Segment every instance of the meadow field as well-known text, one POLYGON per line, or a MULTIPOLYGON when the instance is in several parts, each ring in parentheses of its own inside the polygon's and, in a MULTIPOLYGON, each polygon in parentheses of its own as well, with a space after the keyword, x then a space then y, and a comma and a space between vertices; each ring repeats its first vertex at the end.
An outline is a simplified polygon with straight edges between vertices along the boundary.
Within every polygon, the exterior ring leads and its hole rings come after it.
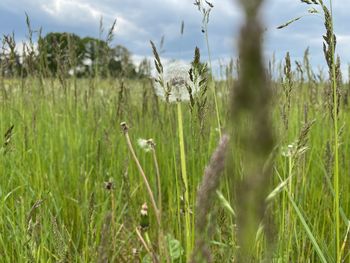
MULTIPOLYGON (((325 21, 324 53, 329 72, 315 72, 306 49, 303 60, 292 62, 288 52, 283 61, 264 61, 262 48, 263 26, 257 16, 262 0, 242 1, 242 9, 246 14, 239 40, 240 58, 222 67, 220 78, 211 74, 210 61, 203 61, 202 55, 206 50, 194 50, 191 64, 163 62, 158 46, 150 42, 149 47, 153 52, 155 73, 131 78, 122 74, 114 76, 103 70, 103 52, 98 53, 100 63, 96 64, 91 75, 67 74, 76 64, 75 49, 69 37, 65 55, 57 56, 54 75, 45 57, 38 57, 30 37, 19 69, 10 36, 4 37, 0 81, 0 262, 282 262, 350 262, 348 234, 350 230, 350 178, 349 83, 340 71, 341 58, 337 59, 331 9, 320 0, 303 0, 304 4, 313 5, 325 21)), ((112 35, 107 31, 107 45, 112 35)), ((26 20, 30 32, 30 20, 26 20)))

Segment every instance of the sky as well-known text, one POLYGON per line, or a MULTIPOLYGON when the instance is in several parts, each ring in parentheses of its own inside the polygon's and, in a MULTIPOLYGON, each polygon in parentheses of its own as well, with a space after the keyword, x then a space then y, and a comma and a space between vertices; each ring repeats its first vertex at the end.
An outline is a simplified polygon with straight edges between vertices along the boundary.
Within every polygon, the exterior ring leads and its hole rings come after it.
MULTIPOLYGON (((143 58, 152 56, 149 39, 159 44, 161 39, 164 35, 164 47, 162 53, 163 59, 179 59, 188 61, 192 59, 195 47, 199 46, 203 58, 207 60, 207 48, 204 35, 201 31, 202 19, 201 14, 193 4, 194 0, 27 0, 0 0, 0 35, 7 34, 14 32, 18 43, 25 41, 27 35, 25 19, 25 12, 29 15, 33 29, 42 28, 43 35, 49 32, 70 32, 78 34, 82 37, 89 36, 98 37, 100 20, 102 16, 106 32, 116 18, 117 20, 113 45, 121 44, 127 47, 132 53, 136 64, 143 58), (181 21, 184 21, 184 35, 180 36, 181 21)), ((286 52, 290 52, 292 60, 301 60, 305 49, 309 46, 313 66, 316 70, 320 68, 327 72, 322 49, 322 36, 325 32, 321 15, 308 15, 307 9, 311 6, 302 3, 298 0, 266 0, 263 9, 261 16, 266 31, 264 49, 267 62, 274 53, 277 61, 283 59, 286 52), (302 19, 282 30, 275 28, 293 18, 304 15, 302 19)), ((213 67, 218 71, 218 65, 227 63, 231 58, 237 58, 237 45, 240 26, 243 20, 241 9, 237 0, 211 0, 214 6, 211 10, 208 31, 210 48, 212 55, 213 67)), ((347 75, 347 70, 350 59, 350 15, 350 0, 333 0, 334 25, 337 38, 337 53, 341 56, 343 73, 347 75)))

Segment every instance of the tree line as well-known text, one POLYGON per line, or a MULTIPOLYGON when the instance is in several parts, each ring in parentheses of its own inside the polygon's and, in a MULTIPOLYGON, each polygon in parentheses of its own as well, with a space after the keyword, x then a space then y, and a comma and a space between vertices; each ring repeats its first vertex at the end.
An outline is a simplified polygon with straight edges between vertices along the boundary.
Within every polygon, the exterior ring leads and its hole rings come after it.
POLYGON ((67 77, 71 76, 80 77, 93 77, 97 76, 104 77, 112 77, 141 78, 150 76, 151 70, 150 62, 145 57, 137 67, 131 59, 131 52, 125 47, 121 45, 117 45, 113 47, 106 41, 91 37, 86 37, 82 38, 75 34, 65 32, 61 33, 57 32, 52 32, 39 38, 35 44, 29 35, 29 41, 23 45, 19 51, 13 34, 9 35, 4 35, 2 41, 2 47, 0 55, 0 74, 4 77, 14 77, 19 76, 24 77, 35 74, 39 74, 45 77, 57 77, 62 76, 67 77))

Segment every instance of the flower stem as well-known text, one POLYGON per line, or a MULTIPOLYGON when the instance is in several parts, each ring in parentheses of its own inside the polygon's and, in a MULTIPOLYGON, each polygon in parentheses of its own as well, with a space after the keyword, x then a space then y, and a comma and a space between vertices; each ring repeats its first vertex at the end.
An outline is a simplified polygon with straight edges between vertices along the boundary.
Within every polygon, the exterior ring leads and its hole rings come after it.
POLYGON ((331 15, 329 19, 331 24, 331 43, 332 77, 333 105, 333 114, 334 136, 334 190, 335 192, 334 207, 336 231, 335 230, 336 240, 336 263, 341 262, 340 236, 340 209, 339 211, 340 203, 339 178, 339 151, 338 146, 339 148, 338 127, 338 100, 337 87, 336 76, 335 53, 335 49, 334 28, 333 17, 332 0, 330 0, 330 11, 331 15))
MULTIPOLYGON (((162 218, 162 202, 161 185, 160 172, 158 163, 157 158, 156 151, 153 144, 152 148, 153 158, 156 171, 157 181, 158 194, 157 198, 158 202, 158 207, 159 217, 162 218)), ((172 262, 171 261, 171 260, 167 246, 167 241, 164 235, 163 230, 161 234, 159 237, 159 243, 161 252, 165 255, 165 261, 168 263, 172 262)))
POLYGON ((158 164, 157 157, 155 149, 152 149, 153 158, 154 164, 156 171, 157 182, 158 194, 157 199, 158 203, 158 207, 159 213, 160 218, 162 218, 162 201, 161 186, 160 173, 158 164))
POLYGON ((209 42, 208 31, 208 25, 205 21, 204 27, 205 31, 205 36, 208 53, 209 64, 211 76, 211 79, 214 84, 212 87, 214 97, 214 101, 216 113, 217 122, 219 133, 220 138, 222 137, 221 126, 219 110, 217 96, 215 88, 215 82, 213 82, 213 73, 211 55, 209 42))
POLYGON ((148 193, 154 210, 155 212, 157 222, 160 227, 161 225, 161 221, 158 207, 157 206, 153 193, 147 178, 139 161, 136 155, 131 142, 128 132, 124 132, 124 133, 129 150, 133 158, 142 177, 148 193))
POLYGON ((185 207, 184 211, 185 215, 185 225, 186 245, 186 258, 189 259, 192 251, 191 225, 190 215, 189 210, 189 194, 188 179, 187 175, 186 162, 185 147, 184 143, 183 126, 182 112, 181 103, 179 102, 177 103, 178 115, 178 128, 179 140, 180 150, 181 168, 181 172, 184 185, 185 189, 185 197, 184 195, 185 203, 185 207))
POLYGON ((142 167, 137 157, 131 142, 128 132, 128 127, 126 123, 122 121, 121 126, 122 130, 126 139, 127 145, 132 156, 142 177, 151 201, 156 217, 157 223, 159 228, 158 233, 158 239, 159 247, 163 253, 164 251, 166 262, 170 263, 169 255, 167 250, 167 246, 165 240, 162 224, 162 220, 161 213, 158 207, 157 206, 153 193, 148 180, 142 167))

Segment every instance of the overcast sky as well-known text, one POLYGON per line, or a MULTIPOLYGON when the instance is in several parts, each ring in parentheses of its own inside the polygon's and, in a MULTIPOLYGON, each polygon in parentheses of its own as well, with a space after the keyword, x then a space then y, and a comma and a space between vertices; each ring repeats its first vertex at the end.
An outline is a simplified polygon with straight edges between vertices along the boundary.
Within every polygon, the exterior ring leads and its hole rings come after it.
MULTIPOLYGON (((7 34, 14 31, 18 42, 24 41, 26 36, 25 12, 30 16, 33 29, 42 28, 44 34, 51 31, 66 32, 73 32, 81 36, 99 36, 99 19, 102 15, 106 29, 112 24, 113 20, 117 19, 114 44, 120 44, 126 46, 134 55, 135 62, 146 56, 151 56, 150 39, 158 44, 163 34, 165 38, 163 55, 165 58, 191 60, 194 49, 197 45, 201 50, 204 58, 207 54, 204 36, 201 32, 201 15, 193 4, 194 0, 0 0, 0 34, 7 34), (185 24, 184 38, 180 38, 180 28, 182 19, 185 24)), ((266 57, 270 58, 274 52, 277 59, 282 59, 288 50, 294 60, 301 59, 306 48, 310 47, 311 56, 314 66, 325 67, 322 49, 322 36, 324 29, 321 17, 316 15, 308 15, 301 20, 282 30, 276 30, 277 26, 295 17, 307 14, 307 5, 300 3, 300 0, 265 0, 263 16, 265 25, 267 29, 265 48, 266 57)), ((232 57, 236 57, 237 51, 236 44, 242 17, 240 8, 236 0, 212 0, 214 7, 211 12, 209 24, 209 38, 213 61, 227 61, 232 57)), ((335 29, 338 39, 337 53, 341 55, 344 73, 350 60, 350 0, 334 0, 335 29)))

